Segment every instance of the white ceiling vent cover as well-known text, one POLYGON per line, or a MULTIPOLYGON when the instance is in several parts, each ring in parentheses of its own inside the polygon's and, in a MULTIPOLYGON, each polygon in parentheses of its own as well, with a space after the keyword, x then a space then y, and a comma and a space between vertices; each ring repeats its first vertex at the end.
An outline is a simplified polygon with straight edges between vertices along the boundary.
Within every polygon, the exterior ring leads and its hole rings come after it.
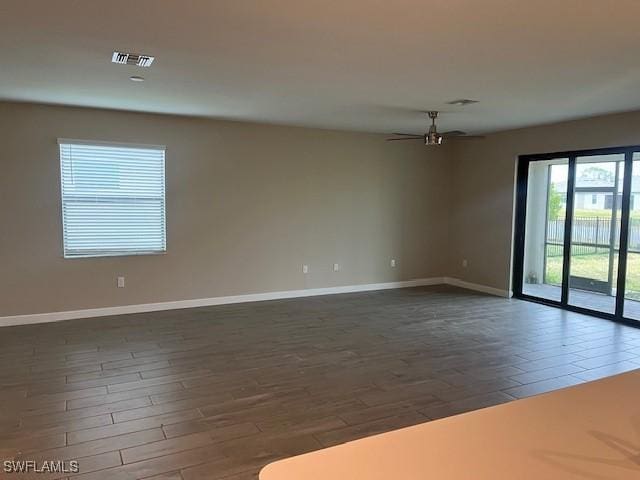
POLYGON ((118 64, 139 66, 140 67, 149 67, 153 62, 155 58, 153 56, 114 51, 112 58, 112 62, 118 64))

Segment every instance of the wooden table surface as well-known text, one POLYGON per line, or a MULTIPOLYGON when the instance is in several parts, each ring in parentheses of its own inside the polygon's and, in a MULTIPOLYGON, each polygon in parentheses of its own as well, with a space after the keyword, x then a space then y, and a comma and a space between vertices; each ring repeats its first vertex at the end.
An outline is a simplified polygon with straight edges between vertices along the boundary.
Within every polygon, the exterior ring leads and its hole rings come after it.
POLYGON ((581 479, 598 480, 619 479, 640 480, 640 369, 627 373, 533 397, 370 437, 272 463, 261 471, 259 480, 422 480, 433 479, 456 480, 520 480, 581 479))

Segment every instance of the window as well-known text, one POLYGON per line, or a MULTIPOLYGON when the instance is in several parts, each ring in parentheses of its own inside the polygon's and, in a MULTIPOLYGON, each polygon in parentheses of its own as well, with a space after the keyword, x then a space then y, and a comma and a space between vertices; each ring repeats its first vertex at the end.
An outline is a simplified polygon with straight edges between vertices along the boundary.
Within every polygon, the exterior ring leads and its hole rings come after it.
POLYGON ((598 195, 594 194, 592 196, 592 201, 591 203, 593 204, 597 204, 597 196, 598 195))
POLYGON ((160 253, 166 251, 165 214, 165 148, 161 146, 122 145, 59 139, 60 153, 64 257, 69 258, 160 253))

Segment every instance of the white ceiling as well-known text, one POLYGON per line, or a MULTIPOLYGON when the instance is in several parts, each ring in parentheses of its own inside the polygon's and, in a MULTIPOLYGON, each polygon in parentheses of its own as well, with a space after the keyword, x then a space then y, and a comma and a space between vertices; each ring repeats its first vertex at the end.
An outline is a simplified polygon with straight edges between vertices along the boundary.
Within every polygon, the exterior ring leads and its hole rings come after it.
POLYGON ((170 113, 377 132, 423 132, 427 123, 421 110, 446 110, 440 120, 441 128, 484 132, 640 108, 640 0, 182 0, 1 0, 0 5, 0 98, 4 99, 170 113), (157 61, 148 69, 110 64, 113 49, 155 55, 157 61), (473 98, 481 103, 464 107, 447 106, 445 102, 459 98, 473 98), (145 75, 145 83, 130 82, 129 75, 145 75))

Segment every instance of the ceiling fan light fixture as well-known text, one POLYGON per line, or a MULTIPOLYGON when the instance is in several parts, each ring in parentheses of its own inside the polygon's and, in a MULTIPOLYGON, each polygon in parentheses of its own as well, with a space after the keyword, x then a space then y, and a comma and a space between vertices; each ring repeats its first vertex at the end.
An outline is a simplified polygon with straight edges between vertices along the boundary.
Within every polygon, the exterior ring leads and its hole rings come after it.
POLYGON ((425 140, 425 145, 441 145, 443 140, 443 136, 438 133, 434 131, 432 132, 430 131, 424 136, 425 140))
POLYGON ((438 111, 429 111, 427 113, 432 122, 431 126, 430 126, 428 131, 425 135, 425 145, 438 145, 442 144, 443 139, 442 135, 438 133, 437 128, 435 122, 438 116, 438 111))

